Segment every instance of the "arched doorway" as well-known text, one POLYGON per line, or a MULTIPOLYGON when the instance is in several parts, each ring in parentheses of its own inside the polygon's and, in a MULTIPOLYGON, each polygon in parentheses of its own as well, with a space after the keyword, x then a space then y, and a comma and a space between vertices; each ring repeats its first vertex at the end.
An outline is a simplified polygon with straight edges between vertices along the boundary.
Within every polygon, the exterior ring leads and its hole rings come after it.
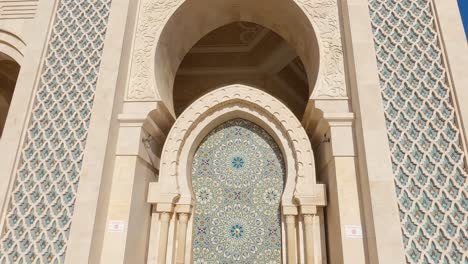
POLYGON ((282 153, 278 145, 266 131, 252 122, 242 119, 235 119, 226 122, 211 131, 201 143, 195 153, 192 165, 192 184, 196 199, 193 225, 193 260, 197 263, 235 262, 240 263, 281 263, 282 257, 281 212, 280 203, 283 190, 285 174, 285 166, 282 153))
MULTIPOLYGON (((151 233, 158 235, 150 240, 158 243, 149 245, 150 250, 157 248, 157 253, 149 252, 157 258, 157 263, 164 263, 173 256, 171 263, 191 263, 194 251, 191 234, 197 226, 193 216, 197 197, 197 181, 192 172, 192 163, 197 161, 196 152, 210 133, 230 120, 246 120, 266 131, 277 144, 273 149, 280 149, 283 156, 285 180, 280 204, 281 212, 280 222, 282 238, 281 247, 281 262, 293 263, 298 261, 323 262, 325 245, 323 236, 324 220, 320 210, 326 205, 325 186, 316 182, 314 157, 310 142, 297 117, 279 100, 260 90, 244 85, 230 85, 213 91, 203 96, 193 103, 176 121, 168 135, 161 156, 160 177, 157 184, 150 186, 149 202, 155 204, 157 226, 153 225, 151 233)), ((238 167, 247 164, 238 150, 228 161, 238 167)), ((241 231, 240 225, 232 223, 233 235, 241 231)), ((256 184, 253 191, 263 189, 256 184)), ((283 170, 272 170, 276 174, 283 170)), ((249 198, 260 197, 253 194, 249 198)), ((256 209, 254 213, 262 213, 256 209)), ((223 217, 224 220, 233 218, 223 217)), ((269 247, 270 251, 276 247, 269 247)), ((245 150, 242 154, 247 155, 245 150)))
MULTIPOLYGON (((261 126, 269 132, 274 127, 292 131, 297 141, 281 142, 280 147, 290 152, 287 177, 296 180, 287 180, 282 202, 282 224, 283 232, 289 227, 292 231, 287 234, 292 237, 283 253, 283 262, 295 263, 297 259, 301 261, 314 259, 318 263, 323 263, 326 259, 322 241, 310 239, 306 246, 304 236, 313 234, 305 232, 305 224, 322 227, 303 215, 313 215, 315 219, 324 218, 320 207, 325 205, 323 185, 316 184, 315 175, 316 170, 310 141, 299 120, 304 120, 304 125, 314 136, 313 140, 316 147, 326 137, 327 121, 323 120, 318 124, 322 117, 320 109, 335 108, 348 109, 348 100, 345 83, 339 19, 339 9, 337 4, 305 0, 263 0, 255 1, 237 0, 217 1, 213 0, 175 1, 164 0, 160 1, 143 1, 139 9, 129 82, 124 98, 134 112, 149 114, 144 126, 156 139, 155 145, 164 146, 161 154, 160 147, 155 155, 160 158, 157 188, 151 191, 150 200, 155 212, 153 225, 153 241, 159 242, 151 244, 148 259, 159 262, 189 262, 192 249, 191 235, 194 198, 189 167, 191 156, 203 138, 198 138, 203 131, 193 132, 203 120, 202 116, 215 112, 216 107, 229 105, 228 98, 242 97, 239 102, 258 105, 274 117, 280 109, 294 110, 293 116, 277 115, 275 121, 261 126), (198 85, 204 91, 191 96, 186 100, 178 95, 187 96, 192 90, 178 89, 180 73, 187 65, 184 60, 198 42, 215 30, 232 24, 251 23, 273 31, 289 45, 302 62, 306 76, 306 92, 297 96, 297 103, 285 99, 286 92, 274 94, 263 84, 245 82, 236 78, 210 86, 198 85), (203 98, 215 89, 239 83, 244 84, 239 90, 231 89, 225 94, 217 90, 214 102, 206 102, 203 98), (165 126, 167 113, 177 118, 169 134, 161 135, 159 125, 165 126), (258 91, 243 95, 245 86, 255 87, 275 97, 260 95, 258 91), (296 159, 311 156, 309 160, 303 162, 296 159), (305 178, 311 180, 305 184, 300 182, 305 178), (278 100, 287 105, 277 106, 278 100), (267 101, 260 100, 255 96, 259 96, 267 101), (319 103, 313 100, 323 98, 319 103), (177 106, 178 101, 185 101, 177 106), (179 231, 185 228, 190 231, 179 231), (202 103, 207 104, 197 108, 202 103)), ((323 231, 315 231, 315 235, 323 237, 323 231)), ((213 122, 202 127, 213 129, 213 122)), ((190 79, 189 84, 193 87, 194 82, 190 79)), ((233 117, 245 118, 241 115, 233 117)))

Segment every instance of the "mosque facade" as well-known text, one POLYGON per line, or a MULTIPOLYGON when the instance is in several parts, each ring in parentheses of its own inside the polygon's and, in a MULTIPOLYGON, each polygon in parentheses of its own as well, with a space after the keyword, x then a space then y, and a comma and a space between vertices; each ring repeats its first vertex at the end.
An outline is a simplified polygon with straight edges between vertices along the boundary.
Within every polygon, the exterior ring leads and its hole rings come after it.
POLYGON ((0 1, 0 263, 322 263, 468 263, 468 190, 467 175, 468 73, 468 47, 456 0, 39 0, 0 1))

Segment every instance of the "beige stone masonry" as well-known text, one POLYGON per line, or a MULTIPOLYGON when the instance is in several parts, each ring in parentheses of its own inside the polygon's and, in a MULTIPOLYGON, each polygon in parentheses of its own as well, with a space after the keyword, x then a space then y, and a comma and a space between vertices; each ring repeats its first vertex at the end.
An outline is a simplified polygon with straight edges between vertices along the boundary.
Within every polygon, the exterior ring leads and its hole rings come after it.
POLYGON ((356 164, 359 171, 358 184, 361 197, 363 214, 363 223, 365 223, 366 253, 368 263, 402 263, 406 262, 404 255, 403 240, 400 227, 399 215, 388 141, 377 67, 373 38, 370 21, 369 9, 367 0, 341 0, 343 18, 346 61, 352 100, 352 108, 356 116, 355 125, 356 147, 358 159, 356 164))

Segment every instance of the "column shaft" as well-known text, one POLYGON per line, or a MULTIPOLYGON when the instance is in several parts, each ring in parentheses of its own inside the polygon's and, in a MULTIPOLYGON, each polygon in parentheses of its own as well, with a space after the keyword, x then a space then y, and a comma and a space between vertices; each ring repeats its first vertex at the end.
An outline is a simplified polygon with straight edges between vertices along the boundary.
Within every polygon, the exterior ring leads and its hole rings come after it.
POLYGON ((288 263, 292 264, 297 263, 296 256, 297 252, 296 245, 296 235, 295 226, 296 222, 295 220, 296 216, 294 215, 286 215, 285 218, 286 218, 286 222, 287 244, 287 257, 288 263))
POLYGON ((181 213, 180 215, 179 213, 178 230, 178 239, 177 248, 176 263, 178 264, 182 264, 185 262, 185 258, 186 238, 188 217, 188 214, 186 213, 181 213))
POLYGON ((166 262, 167 251, 168 233, 169 226, 170 214, 167 212, 162 212, 160 216, 160 240, 158 254, 158 264, 165 264, 166 262))
POLYGON ((304 231, 305 235, 304 237, 306 264, 310 264, 314 263, 314 238, 313 225, 314 215, 305 215, 303 216, 304 222, 304 231))

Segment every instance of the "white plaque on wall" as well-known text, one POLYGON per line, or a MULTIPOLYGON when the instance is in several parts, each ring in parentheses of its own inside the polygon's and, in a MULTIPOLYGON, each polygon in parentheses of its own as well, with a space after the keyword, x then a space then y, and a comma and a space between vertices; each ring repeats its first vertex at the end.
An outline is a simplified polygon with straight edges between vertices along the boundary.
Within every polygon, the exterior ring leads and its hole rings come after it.
POLYGON ((108 227, 108 231, 112 233, 119 233, 124 232, 125 228, 125 222, 120 220, 111 220, 109 223, 108 227))
POLYGON ((360 239, 363 237, 362 230, 361 226, 357 225, 345 225, 345 232, 346 238, 359 239, 360 239))

